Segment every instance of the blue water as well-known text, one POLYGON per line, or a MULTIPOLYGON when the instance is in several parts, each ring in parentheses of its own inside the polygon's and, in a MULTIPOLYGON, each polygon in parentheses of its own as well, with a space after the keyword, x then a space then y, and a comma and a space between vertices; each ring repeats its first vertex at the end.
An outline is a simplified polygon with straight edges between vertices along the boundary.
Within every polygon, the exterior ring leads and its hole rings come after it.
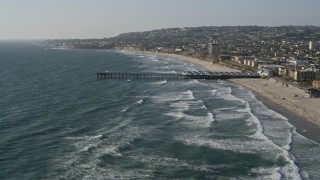
POLYGON ((118 80, 96 80, 96 73, 106 71, 153 72, 165 72, 200 71, 205 69, 165 56, 120 51, 100 50, 83 50, 57 49, 45 46, 37 42, 2 41, 0 48, 0 179, 233 179, 318 179, 320 175, 320 145, 298 134, 287 118, 269 109, 254 97, 251 92, 241 86, 224 81, 186 80, 118 80))

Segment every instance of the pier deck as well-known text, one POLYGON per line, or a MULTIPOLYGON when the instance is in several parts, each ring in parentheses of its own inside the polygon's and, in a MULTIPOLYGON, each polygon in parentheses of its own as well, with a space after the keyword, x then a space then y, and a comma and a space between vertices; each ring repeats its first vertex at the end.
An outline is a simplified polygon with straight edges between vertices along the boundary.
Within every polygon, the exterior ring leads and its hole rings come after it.
POLYGON ((146 72, 141 72, 137 73, 129 72, 101 72, 97 73, 97 79, 149 79, 203 79, 210 80, 225 79, 229 79, 250 78, 261 78, 260 74, 252 73, 230 72, 209 72, 187 71, 189 72, 177 73, 168 73, 146 72))

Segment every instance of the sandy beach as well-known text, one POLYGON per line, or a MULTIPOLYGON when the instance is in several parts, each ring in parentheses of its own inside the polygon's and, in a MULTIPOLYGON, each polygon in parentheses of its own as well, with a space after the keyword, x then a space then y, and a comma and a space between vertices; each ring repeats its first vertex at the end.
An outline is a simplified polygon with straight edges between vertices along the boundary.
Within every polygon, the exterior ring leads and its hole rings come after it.
MULTIPOLYGON (((319 108, 320 104, 320 98, 310 98, 308 94, 303 90, 296 87, 290 85, 288 86, 279 81, 272 78, 270 79, 234 79, 229 81, 239 84, 250 90, 254 92, 258 100, 262 101, 268 108, 273 110, 281 114, 289 119, 290 123, 294 125, 299 133, 315 141, 320 142, 320 112, 319 108)), ((237 72, 240 70, 237 70, 222 66, 218 64, 213 64, 210 62, 184 56, 180 55, 169 54, 168 56, 189 62, 203 67, 211 71, 221 72, 226 71, 233 72, 237 72)))

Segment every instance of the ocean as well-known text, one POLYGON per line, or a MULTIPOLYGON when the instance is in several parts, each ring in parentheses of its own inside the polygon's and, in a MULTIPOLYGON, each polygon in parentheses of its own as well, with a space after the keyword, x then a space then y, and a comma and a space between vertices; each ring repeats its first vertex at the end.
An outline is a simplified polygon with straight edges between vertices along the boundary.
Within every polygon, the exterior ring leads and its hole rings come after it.
POLYGON ((239 85, 227 81, 215 80, 116 79, 96 80, 96 72, 164 72, 177 73, 185 71, 204 71, 203 68, 165 56, 122 51, 104 50, 83 50, 55 48, 31 41, 0 41, 0 179, 320 179, 320 148, 319 144, 298 134, 287 118, 269 109, 255 97, 252 92, 239 85))

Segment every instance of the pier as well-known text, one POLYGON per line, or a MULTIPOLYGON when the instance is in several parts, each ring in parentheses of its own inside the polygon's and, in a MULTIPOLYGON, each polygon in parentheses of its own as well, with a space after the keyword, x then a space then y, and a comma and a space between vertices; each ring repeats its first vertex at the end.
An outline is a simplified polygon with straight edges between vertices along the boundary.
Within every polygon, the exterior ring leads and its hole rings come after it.
POLYGON ((187 71, 189 72, 175 73, 168 73, 146 72, 141 72, 137 73, 129 72, 101 72, 97 73, 97 78, 98 80, 107 79, 167 79, 165 80, 174 79, 203 79, 208 80, 229 79, 250 78, 261 78, 260 74, 253 73, 231 72, 211 72, 187 71))

